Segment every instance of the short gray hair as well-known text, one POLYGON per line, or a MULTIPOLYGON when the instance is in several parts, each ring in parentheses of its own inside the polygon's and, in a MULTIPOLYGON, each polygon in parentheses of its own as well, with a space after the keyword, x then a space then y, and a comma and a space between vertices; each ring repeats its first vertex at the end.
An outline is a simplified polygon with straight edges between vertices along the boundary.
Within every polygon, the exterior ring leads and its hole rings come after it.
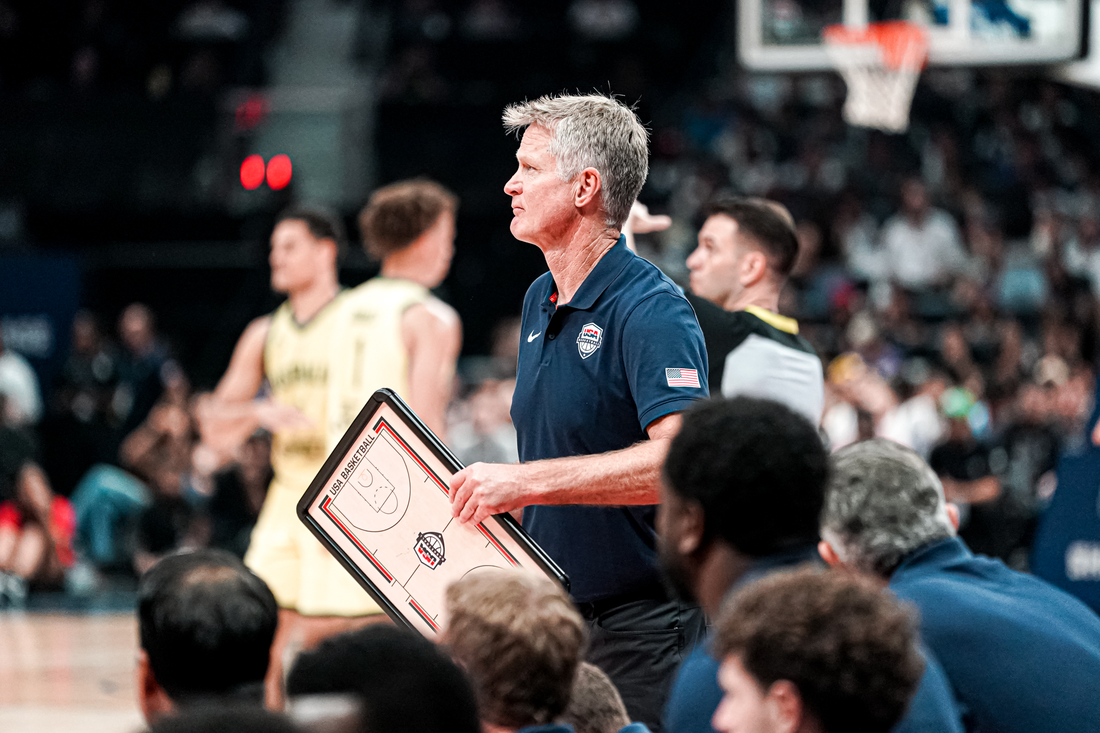
POLYGON ((887 578, 908 554, 929 543, 955 535, 955 530, 947 513, 942 484, 930 466, 913 451, 889 440, 875 439, 844 447, 831 456, 831 472, 822 519, 821 537, 828 541, 843 562, 859 570, 887 578))
POLYGON ((607 226, 620 229, 627 219, 632 205, 640 192, 648 175, 648 133, 633 110, 614 98, 596 94, 584 95, 548 95, 531 102, 523 102, 505 107, 503 121, 507 132, 516 132, 535 124, 545 127, 552 135, 549 151, 557 160, 557 174, 562 180, 570 181, 586 168, 594 168, 600 173, 607 226))

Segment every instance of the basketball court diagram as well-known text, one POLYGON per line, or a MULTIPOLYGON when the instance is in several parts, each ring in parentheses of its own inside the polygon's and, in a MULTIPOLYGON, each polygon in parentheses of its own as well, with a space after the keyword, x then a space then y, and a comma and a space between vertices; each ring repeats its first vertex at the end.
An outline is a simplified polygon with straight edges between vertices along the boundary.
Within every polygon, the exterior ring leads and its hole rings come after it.
POLYGON ((441 464, 425 450, 414 450, 386 418, 377 416, 345 456, 342 469, 330 478, 328 490, 318 496, 310 513, 331 523, 334 539, 394 605, 412 612, 406 615, 428 636, 437 634, 446 586, 476 569, 522 567, 519 557, 523 554, 514 539, 490 522, 474 526, 461 524, 451 516, 449 495, 441 464))
POLYGON ((333 507, 344 516, 353 528, 367 532, 382 532, 396 526, 403 518, 408 509, 411 490, 409 471, 398 449, 387 436, 381 435, 376 439, 353 474, 349 483, 333 501, 333 507))

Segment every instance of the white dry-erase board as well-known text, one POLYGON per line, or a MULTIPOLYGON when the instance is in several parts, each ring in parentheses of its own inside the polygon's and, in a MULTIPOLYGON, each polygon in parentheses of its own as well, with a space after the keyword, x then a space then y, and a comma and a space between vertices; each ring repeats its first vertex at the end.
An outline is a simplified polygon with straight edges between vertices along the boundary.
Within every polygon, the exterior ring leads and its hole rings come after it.
POLYGON ((437 634, 447 585, 481 568, 520 568, 544 574, 568 588, 568 580, 562 571, 509 514, 496 515, 475 526, 461 523, 452 517, 447 481, 463 467, 450 451, 391 389, 380 389, 371 397, 335 448, 296 506, 299 518, 396 623, 415 629, 430 638, 437 634))

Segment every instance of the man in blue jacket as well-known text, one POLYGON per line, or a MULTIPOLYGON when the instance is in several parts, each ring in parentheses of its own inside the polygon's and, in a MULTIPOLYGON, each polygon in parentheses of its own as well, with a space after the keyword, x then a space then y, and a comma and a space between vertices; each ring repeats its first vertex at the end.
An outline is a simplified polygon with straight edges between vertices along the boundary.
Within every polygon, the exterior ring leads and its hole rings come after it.
MULTIPOLYGON (((821 563, 816 553, 819 519, 825 492, 828 458, 816 429, 805 417, 776 402, 745 397, 718 399, 698 404, 684 414, 682 429, 673 441, 665 463, 661 506, 657 522, 661 563, 667 577, 682 598, 697 599, 709 618, 716 619, 722 602, 740 588, 773 573, 805 563, 821 563)), ((665 714, 664 729, 678 733, 712 733, 711 719, 723 695, 717 681, 719 663, 712 655, 709 640, 686 658, 674 683, 665 714)), ((961 732, 957 711, 939 666, 926 652, 925 672, 907 715, 894 731, 950 733, 961 732)))
POLYGON ((1034 577, 1012 571, 998 560, 974 555, 956 535, 957 510, 945 501, 942 486, 932 469, 913 451, 881 438, 850 446, 834 453, 826 505, 822 516, 820 552, 828 563, 881 577, 898 597, 915 605, 921 615, 922 639, 938 658, 961 705, 967 730, 1030 733, 1037 731, 1080 733, 1100 731, 1100 618, 1078 600, 1034 577))

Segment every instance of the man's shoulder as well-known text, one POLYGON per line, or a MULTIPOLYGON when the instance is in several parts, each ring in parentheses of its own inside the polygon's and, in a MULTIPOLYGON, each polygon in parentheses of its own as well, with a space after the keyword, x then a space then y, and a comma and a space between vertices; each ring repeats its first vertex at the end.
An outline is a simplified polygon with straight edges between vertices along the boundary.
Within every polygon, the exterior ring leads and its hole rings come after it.
POLYGON ((689 294, 688 301, 695 310, 701 328, 708 339, 708 345, 712 340, 717 346, 720 342, 725 354, 739 347, 750 335, 756 335, 794 350, 817 356, 816 351, 810 342, 798 334, 798 325, 795 320, 778 314, 771 314, 757 309, 728 311, 710 302, 689 294))
POLYGON ((683 290, 662 271, 658 267, 641 256, 634 255, 624 266, 616 281, 620 288, 636 293, 640 297, 664 293, 669 294, 679 299, 686 300, 683 290))
POLYGON ((959 607, 969 607, 971 614, 981 615, 984 611, 1000 613, 1008 610, 1010 606, 1053 607, 1074 604, 1072 597, 1034 577, 1011 569, 998 559, 967 553, 953 556, 946 562, 933 562, 907 567, 905 563, 894 574, 890 581, 890 588, 897 595, 918 604, 925 616, 943 615, 954 618, 959 607))
POLYGON ((369 279, 357 286, 343 291, 337 296, 339 304, 344 308, 361 306, 379 301, 390 301, 403 298, 426 299, 431 296, 430 291, 422 285, 408 280, 392 278, 379 277, 369 279))
POLYGON ((624 318, 632 322, 675 323, 699 329, 695 311, 681 288, 655 266, 640 257, 635 257, 623 270, 600 299, 607 305, 612 307, 624 318))

